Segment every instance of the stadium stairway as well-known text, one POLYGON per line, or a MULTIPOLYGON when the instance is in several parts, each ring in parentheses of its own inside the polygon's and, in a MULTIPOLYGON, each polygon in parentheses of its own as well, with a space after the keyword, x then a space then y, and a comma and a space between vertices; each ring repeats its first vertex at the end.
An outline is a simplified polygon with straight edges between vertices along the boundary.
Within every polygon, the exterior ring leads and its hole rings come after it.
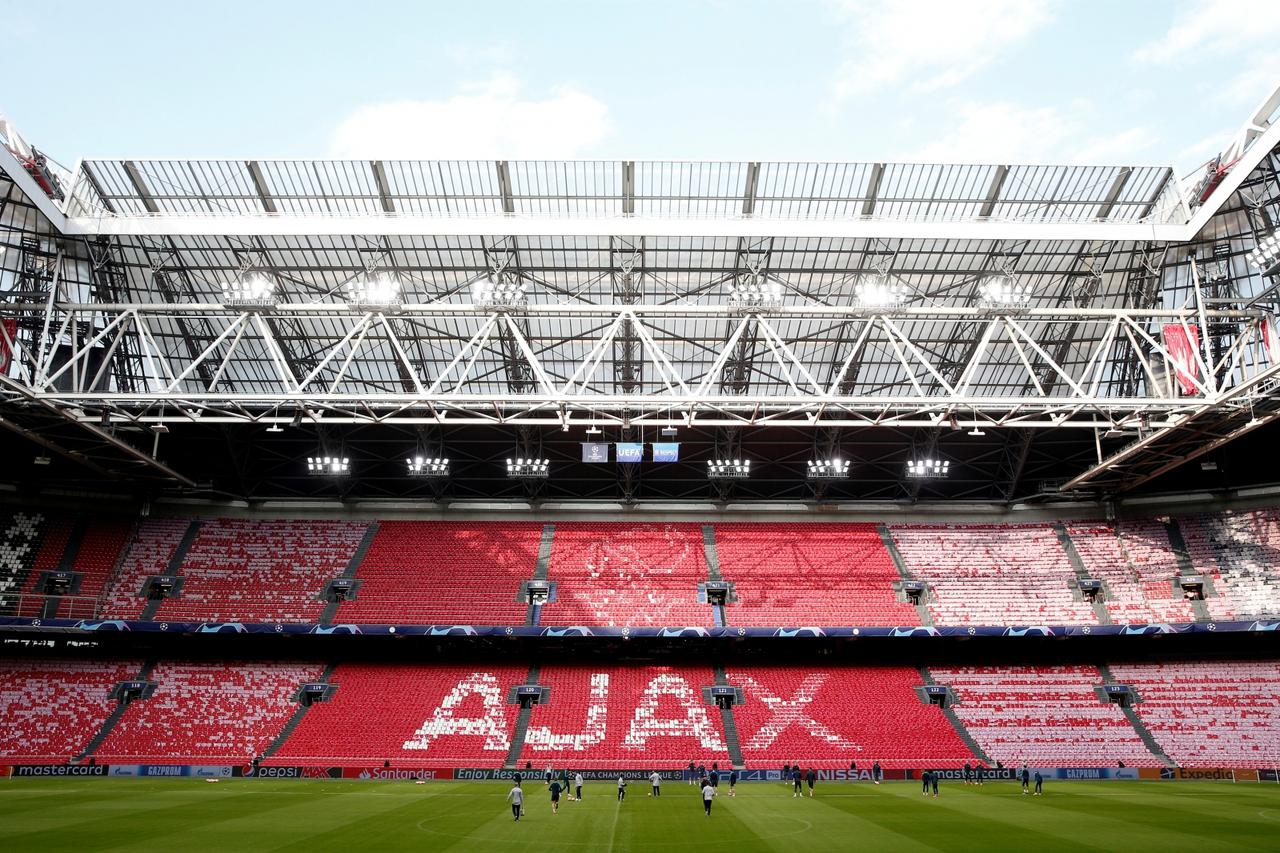
MULTIPOLYGON (((708 569, 708 581, 723 582, 715 540, 714 525, 708 524, 702 526, 704 554, 708 569)), ((727 615, 726 608, 722 605, 713 605, 713 626, 718 627, 725 627, 727 623, 727 615)))
MULTIPOLYGON (((1202 573, 1197 570, 1191 558, 1183 533, 1176 519, 1170 518, 1164 524, 1172 551, 1175 557, 1181 575, 1198 575, 1202 573)), ((1191 600, 1190 603, 1197 622, 1210 622, 1212 618, 1206 602, 1201 600, 1191 600)), ((1206 575, 1204 583, 1209 584, 1209 579, 1206 575)), ((1210 594, 1206 585, 1206 595, 1210 594)))
MULTIPOLYGON (((192 519, 178 546, 174 551, 166 570, 169 575, 180 575, 187 554, 196 539, 202 523, 200 519, 192 519)), ((163 600, 148 601, 139 618, 145 621, 153 621, 159 608, 163 604, 163 600)))
MULTIPOLYGON (((1080 555, 1071 539, 1064 523, 1055 521, 1053 528, 1073 570, 1078 580, 1085 580, 1090 578, 1089 574, 1080 555)), ((1093 601, 1092 608, 1099 624, 1105 625, 1114 624, 1103 601, 1093 601)))
MULTIPOLYGON (((547 580, 549 566, 554 542, 555 524, 544 524, 535 566, 534 580, 547 580)), ((526 618, 526 625, 535 626, 540 624, 542 605, 529 602, 526 618)))
MULTIPOLYGON (((1173 767, 1177 765, 1164 751, 1145 724, 1131 705, 1124 705, 1121 710, 1126 718, 1149 751, 1168 767, 1173 767)), ((1105 684, 1118 684, 1108 665, 1100 663, 1097 668, 1102 676, 1105 684)))
MULTIPOLYGON (((970 734, 962 721, 951 707, 945 705, 940 709, 948 720, 961 740, 970 750, 976 756, 988 766, 994 766, 994 763, 974 738, 970 734)), ((926 667, 920 666, 918 670, 924 685, 928 686, 937 684, 926 667)))
MULTIPOLYGON (((887 526, 882 523, 876 525, 877 533, 889 554, 896 569, 903 580, 913 580, 902 555, 887 526)), ((922 600, 915 608, 919 618, 919 625, 924 626, 933 626, 934 622, 927 604, 922 600)))
MULTIPOLYGON (((359 544, 350 559, 347 566, 340 577, 353 579, 357 577, 358 570, 366 555, 379 529, 379 523, 375 520, 369 524, 359 544)), ((319 618, 321 624, 333 624, 342 601, 335 600, 327 604, 319 618)))
MULTIPOLYGON (((280 748, 300 723, 310 707, 299 700, 298 707, 272 742, 262 753, 262 758, 269 758, 280 748)), ((334 664, 328 664, 318 678, 317 682, 328 683, 336 667, 334 664)), ((367 535, 361 546, 365 548, 372 537, 367 535)), ((375 522, 371 527, 377 527, 375 522)))
MULTIPOLYGON (((504 764, 504 769, 516 769, 526 738, 527 732, 533 709, 531 705, 520 709, 511 738, 509 752, 504 764)), ((540 667, 536 665, 531 665, 527 674, 525 684, 537 685, 540 674, 540 667)), ((544 541, 549 555, 549 548, 550 536, 544 528, 544 541)), ((553 524, 546 527, 553 528, 553 524)))
MULTIPOLYGON (((730 707, 720 709, 726 744, 734 769, 740 770, 745 769, 745 762, 741 748, 740 739, 732 709, 730 707)), ((713 667, 716 686, 731 686, 725 669, 721 664, 713 667)))
MULTIPOLYGON (((89 758, 102 744, 123 716, 129 705, 121 700, 103 722, 100 728, 89 741, 81 753, 72 757, 69 764, 78 764, 89 758)), ((149 679, 156 665, 156 661, 148 661, 143 663, 131 680, 145 681, 149 679)))

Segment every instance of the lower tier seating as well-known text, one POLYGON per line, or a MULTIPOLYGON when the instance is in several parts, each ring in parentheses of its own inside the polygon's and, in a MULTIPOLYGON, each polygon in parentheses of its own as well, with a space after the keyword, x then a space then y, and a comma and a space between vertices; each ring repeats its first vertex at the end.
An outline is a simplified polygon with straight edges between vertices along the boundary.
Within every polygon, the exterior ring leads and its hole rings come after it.
POLYGON ((543 525, 525 522, 481 523, 382 521, 356 575, 362 582, 355 600, 340 605, 335 621, 345 623, 516 625, 525 622, 527 605, 517 602, 521 582, 534 577, 543 525))
POLYGON ((330 681, 338 687, 330 700, 313 705, 269 763, 282 764, 319 764, 335 766, 381 766, 385 760, 398 769, 469 766, 501 767, 508 755, 518 707, 506 703, 512 688, 524 681, 528 668, 521 666, 393 664, 345 664, 337 667, 330 681))
POLYGON ((910 667, 852 667, 764 666, 728 668, 729 681, 744 691, 745 704, 733 710, 746 766, 771 768, 795 762, 818 768, 848 768, 851 760, 868 769, 877 760, 885 769, 927 766, 956 767, 975 758, 938 707, 922 703, 914 689, 923 682, 918 671, 910 667))
POLYGON ((991 759, 1012 767, 1025 762, 1040 766, 1090 767, 1113 766, 1118 760, 1135 767, 1161 766, 1160 760, 1147 749, 1119 706, 1101 703, 1093 689, 1104 682, 1097 668, 1089 666, 1056 667, 940 667, 929 670, 937 683, 951 687, 956 700, 954 711, 972 737, 991 759))
POLYGON ((1280 666, 1275 662, 1231 662, 1152 664, 1115 664, 1110 668, 1117 682, 1133 685, 1140 699, 1133 708, 1166 754, 1182 767, 1273 767, 1280 763, 1280 666))
POLYGON ((602 522, 557 523, 548 578, 557 583, 557 599, 543 608, 541 622, 553 625, 642 626, 710 626, 713 620, 712 607, 697 603, 697 585, 708 580, 701 526, 681 523, 649 524, 602 522))
POLYGON ((918 624, 919 618, 913 605, 896 602, 892 584, 901 578, 874 525, 868 524, 773 524, 742 523, 715 525, 715 539, 722 575, 734 584, 737 601, 727 606, 726 624, 737 626, 889 626, 918 624))
POLYGON ((623 768, 636 769, 684 767, 691 760, 730 766, 720 709, 706 704, 701 689, 715 683, 711 667, 638 666, 634 667, 582 666, 555 666, 542 669, 539 682, 551 688, 549 703, 534 706, 520 759, 540 770, 549 762, 560 768, 623 768))
POLYGON ((274 740, 298 706, 292 699, 301 683, 314 680, 323 669, 313 664, 268 663, 225 664, 169 662, 158 665, 148 679, 159 684, 150 698, 133 701, 94 755, 98 763, 246 763, 261 754, 274 740))
POLYGON ((132 678, 138 670, 138 662, 107 663, 81 660, 21 660, 0 660, 0 763, 64 763, 79 754, 98 731, 117 704, 109 695, 118 682, 132 678))

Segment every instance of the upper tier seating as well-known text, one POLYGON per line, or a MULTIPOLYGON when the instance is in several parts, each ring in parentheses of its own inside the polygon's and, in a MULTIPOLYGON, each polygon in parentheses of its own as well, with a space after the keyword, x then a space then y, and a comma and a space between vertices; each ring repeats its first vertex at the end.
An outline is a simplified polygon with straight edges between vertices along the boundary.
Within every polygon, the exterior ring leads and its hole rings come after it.
POLYGON ((917 670, 909 667, 816 667, 761 666, 728 668, 730 682, 744 691, 745 704, 733 709, 743 755, 748 767, 771 768, 795 762, 818 768, 847 768, 852 760, 865 769, 877 761, 885 768, 933 767, 955 767, 975 758, 938 707, 922 703, 913 688, 923 682, 917 670))
POLYGON ((1092 767, 1115 765, 1118 760, 1135 767, 1161 766, 1160 760, 1147 749, 1119 706, 1101 702, 1093 689, 1104 682, 1096 668, 1089 666, 1056 667, 933 667, 930 672, 937 683, 951 687, 957 701, 953 709, 972 737, 991 759, 1014 767, 1024 761, 1035 766, 1092 767))
POLYGON ((517 601, 521 582, 534 577, 543 525, 524 522, 480 523, 390 521, 382 522, 356 574, 362 583, 355 600, 340 605, 335 621, 349 623, 460 624, 505 625, 524 624, 527 606, 517 601))
POLYGON ((540 771, 549 761, 557 767, 572 769, 607 768, 647 769, 683 767, 691 760, 704 760, 708 767, 715 761, 727 769, 730 761, 719 708, 705 704, 701 688, 714 684, 714 674, 710 667, 639 666, 625 667, 593 666, 553 666, 542 669, 539 682, 551 688, 549 703, 534 706, 520 761, 531 761, 540 771))
POLYGON ((557 523, 548 578, 557 583, 557 600, 542 608, 542 624, 616 626, 711 626, 713 619, 712 607, 697 602, 697 584, 707 581, 707 569, 700 525, 676 523, 646 524, 603 522, 557 523))
POLYGON ((1108 595, 1105 605, 1112 621, 1120 624, 1193 621, 1193 613, 1188 602, 1174 594, 1171 580, 1177 571, 1177 564, 1162 524, 1144 521, 1124 521, 1119 528, 1107 522, 1081 522, 1068 525, 1067 530, 1090 577, 1105 582, 1108 595))
POLYGON ((736 523, 715 525, 715 538, 722 576, 734 584, 737 600, 726 608, 726 623, 737 626, 881 626, 916 625, 920 620, 913 606, 896 601, 892 585, 900 577, 873 524, 736 523))
POLYGON ((390 664, 345 664, 337 667, 330 680, 338 686, 330 700, 313 705, 269 763, 380 767, 385 759, 397 768, 429 768, 467 766, 501 767, 507 757, 519 706, 506 704, 511 689, 524 681, 528 669, 522 666, 390 664))
POLYGON ((139 524, 134 538, 123 558, 114 579, 107 585, 101 612, 102 618, 123 619, 138 619, 148 603, 141 593, 146 577, 166 574, 171 560, 190 524, 190 520, 177 518, 144 518, 139 524))
POLYGON ((1178 520, 1195 569, 1210 578, 1218 595, 1205 600, 1211 615, 1218 619, 1280 616, 1280 511, 1273 508, 1244 511, 1232 511, 1188 517, 1178 520))
POLYGON ((9 615, 17 607, 20 593, 26 588, 48 526, 48 520, 44 513, 33 511, 0 511, 0 614, 9 615))
POLYGON ((362 523, 326 521, 209 519, 203 523, 182 565, 183 585, 179 596, 164 600, 155 615, 160 620, 279 622, 317 622, 327 603, 321 597, 328 581, 344 572, 368 526, 362 523))
POLYGON ((301 683, 316 680, 323 668, 313 664, 269 663, 230 664, 167 662, 156 666, 149 679, 159 683, 150 699, 133 701, 93 756, 100 763, 247 763, 269 746, 298 707, 292 698, 301 683))
POLYGON ((1151 664, 1115 664, 1110 668, 1116 681, 1134 686, 1140 700, 1133 707, 1164 752, 1180 766, 1188 767, 1273 767, 1280 763, 1280 666, 1275 661, 1220 662, 1151 664))
POLYGON ((0 763, 63 763, 82 752, 117 704, 109 695, 118 682, 132 678, 139 668, 136 662, 109 663, 83 660, 0 659, 0 763))
POLYGON ((928 608, 938 625, 1003 625, 1096 624, 1096 618, 1090 605, 1073 600, 1071 587, 1077 577, 1053 529, 1047 525, 961 525, 892 526, 891 531, 911 576, 928 583, 932 594, 928 608))

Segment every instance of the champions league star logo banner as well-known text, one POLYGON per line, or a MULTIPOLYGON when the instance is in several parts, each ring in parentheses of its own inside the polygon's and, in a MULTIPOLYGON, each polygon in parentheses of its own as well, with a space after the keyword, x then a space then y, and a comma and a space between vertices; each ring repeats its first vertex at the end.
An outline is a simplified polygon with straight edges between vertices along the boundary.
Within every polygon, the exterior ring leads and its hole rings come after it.
POLYGON ((609 458, 608 447, 608 443, 582 443, 582 461, 585 463, 607 463, 609 458))
POLYGON ((675 462, 679 461, 679 443, 652 443, 653 462, 675 462))
POLYGON ((1197 392, 1196 380, 1198 373, 1196 358, 1196 349, 1199 345, 1199 330, 1197 326, 1184 326, 1180 324, 1169 323, 1162 326, 1163 341, 1183 394, 1191 395, 1197 392))
POLYGON ((620 463, 640 463, 643 459, 644 447, 644 443, 624 443, 620 442, 616 444, 617 461, 620 463))

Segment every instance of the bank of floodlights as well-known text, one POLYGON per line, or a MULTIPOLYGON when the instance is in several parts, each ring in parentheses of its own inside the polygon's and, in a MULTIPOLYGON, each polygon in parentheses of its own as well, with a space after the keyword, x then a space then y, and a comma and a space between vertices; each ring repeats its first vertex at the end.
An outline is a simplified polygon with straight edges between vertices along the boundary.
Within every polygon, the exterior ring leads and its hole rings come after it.
POLYGON ((808 460, 806 478, 812 480, 836 480, 848 478, 851 466, 851 461, 835 458, 824 460, 808 460))
POLYGON ((324 455, 307 457, 308 474, 314 476, 344 476, 350 473, 350 458, 324 455))
POLYGON ((1031 297, 1031 288, 1013 275, 1006 272, 986 276, 979 284, 979 297, 982 304, 989 308, 1022 308, 1027 306, 1031 297))
POLYGON ((923 479, 928 478, 942 478, 948 476, 951 464, 950 460, 927 458, 907 461, 906 477, 923 479))
POLYGON ((1250 263, 1258 269, 1262 275, 1267 276, 1274 275, 1280 271, 1280 228, 1258 242, 1258 246, 1246 256, 1250 263))
POLYGON ((450 472, 450 459, 441 457, 430 457, 415 456, 406 459, 408 477, 441 478, 448 477, 450 472))
POLYGON ((751 465, 751 459, 714 459, 707 461, 707 475, 710 480, 740 480, 749 478, 751 465))
POLYGON ((478 307, 488 310, 498 310, 527 305, 527 286, 525 282, 509 278, 484 277, 474 283, 471 289, 473 303, 478 307))
POLYGON ((519 479, 546 479, 549 475, 549 459, 519 458, 507 458, 506 463, 506 470, 508 478, 519 479))
POLYGON ((754 275, 733 280, 729 286, 729 307, 734 310, 743 311, 759 311, 779 307, 782 302, 783 289, 781 283, 768 279, 762 275, 754 275))
POLYGON ((855 297, 859 306, 865 308, 887 308, 902 304, 906 298, 906 290, 902 282, 895 282, 887 272, 867 273, 859 277, 854 288, 855 297))
POLYGON ((346 284, 346 299, 348 306, 355 310, 366 312, 393 313, 399 311, 403 304, 402 297, 402 284, 398 276, 391 272, 383 270, 372 270, 359 275, 346 284))
POLYGON ((275 297, 276 281, 272 276, 256 271, 245 271, 236 276, 234 280, 222 282, 221 304, 228 309, 244 311, 260 311, 269 310, 276 305, 275 297))

